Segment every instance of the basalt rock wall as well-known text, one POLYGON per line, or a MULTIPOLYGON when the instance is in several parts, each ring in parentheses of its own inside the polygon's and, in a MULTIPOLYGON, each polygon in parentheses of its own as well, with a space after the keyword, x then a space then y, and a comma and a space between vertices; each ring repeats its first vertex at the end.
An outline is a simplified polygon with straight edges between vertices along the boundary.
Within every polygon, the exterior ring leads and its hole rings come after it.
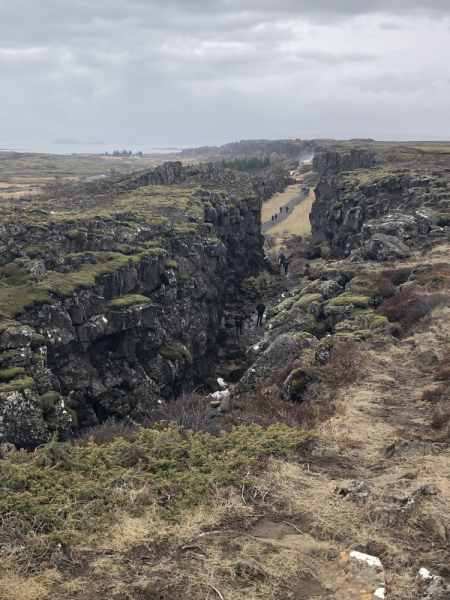
POLYGON ((388 260, 392 258, 400 259, 409 256, 409 248, 428 244, 432 241, 447 236, 447 220, 440 213, 446 206, 447 199, 450 199, 450 178, 447 170, 429 172, 425 170, 399 169, 386 164, 382 155, 373 152, 353 150, 349 153, 325 152, 318 154, 314 159, 314 169, 318 174, 316 196, 310 216, 312 231, 316 236, 324 234, 330 246, 329 258, 345 258, 351 255, 357 260, 388 260))
POLYGON ((254 177, 225 170, 219 164, 183 169, 180 163, 168 163, 155 170, 119 180, 110 194, 154 185, 186 188, 189 203, 203 208, 192 214, 165 207, 165 218, 133 214, 127 210, 96 218, 77 218, 65 223, 47 222, 45 228, 23 220, 22 224, 4 222, 0 232, 0 263, 5 274, 29 273, 30 281, 15 288, 18 293, 31 295, 28 303, 22 299, 14 319, 4 317, 0 327, 0 436, 0 441, 31 447, 44 442, 56 431, 63 440, 73 428, 91 426, 111 416, 139 418, 154 408, 160 400, 176 396, 191 389, 213 375, 218 333, 225 303, 233 299, 240 282, 249 275, 257 276, 262 263, 261 202, 292 182, 279 171, 269 170, 254 177), (30 258, 30 248, 46 248, 37 257, 30 258))

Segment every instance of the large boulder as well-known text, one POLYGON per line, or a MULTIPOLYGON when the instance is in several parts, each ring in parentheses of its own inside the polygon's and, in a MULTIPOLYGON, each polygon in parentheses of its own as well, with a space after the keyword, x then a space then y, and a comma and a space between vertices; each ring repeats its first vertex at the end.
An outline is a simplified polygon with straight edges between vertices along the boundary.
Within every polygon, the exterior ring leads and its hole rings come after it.
POLYGON ((352 255, 352 260, 372 260, 380 262, 390 260, 401 260, 410 256, 410 250, 405 244, 396 237, 387 235, 382 233, 376 233, 373 237, 368 240, 361 248, 352 255))
POLYGON ((303 350, 311 348, 314 352, 319 340, 309 333, 284 333, 276 337, 266 350, 264 350, 254 363, 246 372, 234 389, 233 394, 237 396, 241 395, 256 387, 259 384, 267 380, 277 371, 284 368, 289 364, 299 360, 303 350))

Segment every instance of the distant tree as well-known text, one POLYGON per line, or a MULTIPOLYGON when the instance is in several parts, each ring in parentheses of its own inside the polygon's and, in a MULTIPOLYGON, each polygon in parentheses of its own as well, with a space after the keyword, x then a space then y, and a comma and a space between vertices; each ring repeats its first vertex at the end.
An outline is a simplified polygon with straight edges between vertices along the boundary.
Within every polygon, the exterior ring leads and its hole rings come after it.
POLYGON ((256 157, 250 158, 237 158, 232 161, 227 162, 223 158, 222 163, 225 168, 234 169, 232 170, 242 171, 250 173, 254 173, 267 168, 270 166, 270 158, 268 157, 260 159, 256 157))

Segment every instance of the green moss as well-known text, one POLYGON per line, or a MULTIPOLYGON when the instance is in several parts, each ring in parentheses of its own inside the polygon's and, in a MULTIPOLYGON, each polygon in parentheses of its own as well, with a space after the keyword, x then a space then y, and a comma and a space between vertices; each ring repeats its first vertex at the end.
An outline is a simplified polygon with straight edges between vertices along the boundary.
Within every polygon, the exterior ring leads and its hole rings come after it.
POLYGON ((31 360, 32 364, 37 364, 42 361, 45 361, 45 357, 42 355, 35 353, 34 352, 31 360))
POLYGON ((221 240, 219 238, 211 237, 213 238, 209 238, 208 241, 211 244, 216 245, 221 243, 221 240))
POLYGON ((340 203, 335 203, 332 207, 333 210, 339 210, 342 206, 342 202, 338 202, 340 203))
POLYGON ((44 414, 45 415, 51 412, 54 407, 56 402, 59 400, 60 396, 57 392, 53 391, 49 391, 44 394, 40 396, 41 403, 44 414))
POLYGON ((369 307, 369 298, 364 296, 360 296, 355 294, 351 292, 346 292, 331 300, 328 305, 331 306, 347 306, 352 305, 356 307, 365 309, 369 307))
POLYGON ((375 315, 371 321, 370 326, 370 330, 373 330, 383 326, 387 323, 388 323, 388 319, 384 316, 380 315, 375 315))
POLYGON ((306 294, 301 297, 293 306, 293 308, 298 308, 306 313, 307 310, 311 303, 315 301, 318 302, 323 302, 323 296, 318 293, 309 293, 311 294, 306 294))
POLYGON ((0 360, 3 362, 5 362, 21 354, 18 350, 10 350, 0 355, 0 360))
POLYGON ((25 378, 14 380, 13 382, 9 383, 0 384, 0 393, 7 393, 15 391, 22 391, 26 389, 35 389, 36 385, 34 379, 30 377, 23 377, 25 378))
POLYGON ((130 255, 136 252, 136 247, 131 246, 127 244, 119 243, 115 243, 114 246, 114 251, 117 252, 121 253, 125 255, 130 255))
POLYGON ((80 231, 77 229, 71 229, 66 232, 66 236, 71 240, 75 240, 79 237, 80 231))
POLYGON ((186 235, 195 233, 197 229, 198 225, 197 223, 187 222, 189 223, 177 223, 173 228, 173 233, 179 235, 186 235))
POLYGON ((26 282, 36 280, 35 276, 31 274, 29 269, 23 266, 23 259, 15 259, 14 261, 0 268, 0 284, 7 286, 18 286, 28 283, 26 282))
POLYGON ((352 207, 349 211, 348 210, 349 214, 353 214, 357 212, 359 210, 359 206, 357 207, 352 207))
POLYGON ((24 247, 23 252, 31 259, 37 258, 39 256, 45 255, 46 252, 48 248, 48 245, 44 244, 39 244, 39 245, 24 247))
POLYGON ((403 331, 403 327, 400 323, 396 322, 395 322, 391 324, 392 326, 392 335, 396 337, 400 336, 403 331))
POLYGON ((24 368, 20 367, 10 367, 12 368, 4 369, 0 369, 0 381, 8 381, 24 373, 25 372, 24 368))
POLYGON ((299 399, 305 392, 309 383, 311 382, 313 378, 311 374, 307 369, 300 368, 294 370, 291 374, 291 384, 290 395, 291 399, 299 399))
POLYGON ((174 362, 183 358, 191 359, 190 352, 182 346, 178 344, 173 343, 165 346, 159 350, 159 355, 166 359, 170 360, 174 362))
POLYGON ((172 259, 168 259, 165 261, 165 265, 164 265, 166 269, 178 269, 179 267, 178 262, 172 259))
POLYGON ((136 294, 130 294, 108 301, 104 303, 104 309, 106 313, 110 310, 117 310, 123 308, 129 307, 135 305, 152 303, 151 299, 145 296, 140 295, 136 294))
POLYGON ((78 421, 77 414, 75 411, 68 407, 66 403, 64 403, 64 408, 71 418, 71 427, 75 430, 78 426, 78 421))
POLYGON ((182 273, 177 276, 177 280, 180 282, 185 282, 189 280, 189 275, 185 274, 186 273, 182 273))
POLYGON ((33 332, 30 345, 32 349, 36 349, 45 345, 45 340, 44 336, 33 332))

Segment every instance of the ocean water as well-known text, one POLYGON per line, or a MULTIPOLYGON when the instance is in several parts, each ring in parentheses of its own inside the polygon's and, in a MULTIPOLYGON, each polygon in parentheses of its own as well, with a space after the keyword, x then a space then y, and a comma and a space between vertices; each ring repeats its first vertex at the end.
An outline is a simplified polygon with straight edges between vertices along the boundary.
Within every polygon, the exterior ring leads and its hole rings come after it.
POLYGON ((56 154, 64 155, 71 154, 105 154, 106 150, 110 155, 116 150, 121 151, 125 149, 129 151, 131 150, 134 154, 140 151, 144 154, 166 154, 178 151, 181 149, 155 148, 152 146, 144 144, 104 144, 100 145, 92 144, 63 144, 41 143, 11 142, 0 140, 0 151, 11 151, 56 154))

